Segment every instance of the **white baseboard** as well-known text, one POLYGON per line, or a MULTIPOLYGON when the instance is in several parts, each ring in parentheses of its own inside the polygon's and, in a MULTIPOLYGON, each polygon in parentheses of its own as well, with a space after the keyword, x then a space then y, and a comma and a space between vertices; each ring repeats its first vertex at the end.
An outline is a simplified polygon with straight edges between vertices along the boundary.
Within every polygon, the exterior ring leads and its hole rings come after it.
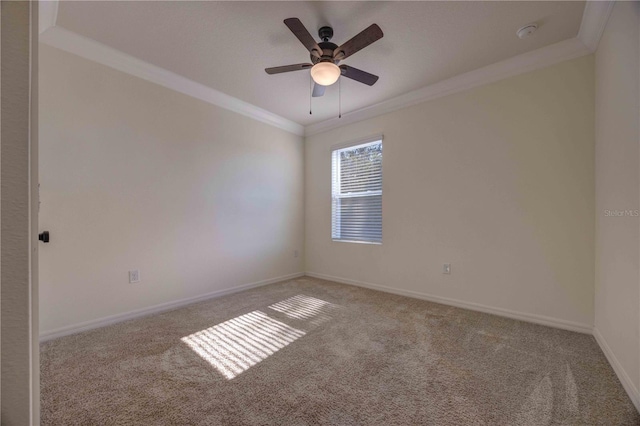
POLYGON ((292 274, 212 292, 202 295, 165 303, 80 323, 45 332, 40 335, 41 342, 137 318, 167 311, 198 302, 231 294, 258 287, 304 276, 308 276, 326 280, 429 301, 534 323, 587 334, 593 334, 596 340, 637 410, 640 411, 640 393, 597 328, 584 324, 540 315, 525 313, 458 300, 409 290, 405 290, 312 272, 292 274))
POLYGON ((597 328, 589 325, 540 315, 525 313, 469 302, 407 290, 398 289, 339 277, 316 273, 307 271, 305 275, 326 280, 385 292, 434 302, 515 319, 562 329, 588 334, 592 334, 609 362, 636 409, 640 412, 640 393, 597 328))
POLYGON ((117 323, 124 321, 167 311, 198 302, 231 294, 250 289, 291 279, 300 277, 306 275, 301 272, 274 278, 246 284, 227 289, 219 290, 201 295, 169 302, 114 315, 96 319, 44 332, 40 334, 40 342, 42 342, 65 336, 117 323))
POLYGON ((633 383, 633 382, 624 369, 619 361, 598 329, 594 327, 593 334, 596 340, 606 357, 627 393, 638 411, 640 412, 640 393, 633 383))
POLYGON ((393 288, 376 284, 372 284, 354 280, 316 273, 307 271, 306 274, 308 276, 327 280, 381 291, 394 294, 415 298, 452 306, 496 315, 557 328, 588 334, 592 334, 593 328, 591 325, 540 315, 514 311, 502 308, 493 307, 477 303, 448 298, 425 293, 393 288))

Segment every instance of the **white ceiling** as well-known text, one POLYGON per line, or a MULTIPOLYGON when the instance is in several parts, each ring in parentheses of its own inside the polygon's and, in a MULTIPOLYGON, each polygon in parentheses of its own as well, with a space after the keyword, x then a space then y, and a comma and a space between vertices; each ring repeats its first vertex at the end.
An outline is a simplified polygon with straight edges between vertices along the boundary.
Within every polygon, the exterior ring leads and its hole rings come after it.
POLYGON ((342 62, 378 75, 380 80, 370 87, 345 78, 342 82, 342 113, 360 109, 428 85, 577 35, 585 5, 584 1, 562 2, 543 1, 531 2, 268 2, 132 2, 81 2, 59 2, 57 25, 255 105, 303 125, 320 122, 338 116, 338 85, 330 86, 323 98, 313 98, 313 115, 309 115, 309 72, 304 71, 268 76, 263 68, 309 61, 309 54, 282 22, 287 17, 299 17, 314 37, 319 27, 330 24, 334 29, 333 43, 340 44, 373 23, 377 23, 385 34, 384 38, 342 62), (534 36, 520 41, 515 33, 518 27, 536 21, 540 28, 534 36))

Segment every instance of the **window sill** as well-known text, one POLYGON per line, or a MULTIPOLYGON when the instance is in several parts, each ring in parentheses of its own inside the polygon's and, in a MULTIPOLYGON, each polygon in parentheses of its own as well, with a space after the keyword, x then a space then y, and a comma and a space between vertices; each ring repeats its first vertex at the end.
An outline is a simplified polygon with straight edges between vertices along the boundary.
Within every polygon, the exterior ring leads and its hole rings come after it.
POLYGON ((382 245, 382 242, 378 242, 358 241, 346 240, 336 239, 332 239, 333 242, 346 243, 352 243, 370 245, 382 245))

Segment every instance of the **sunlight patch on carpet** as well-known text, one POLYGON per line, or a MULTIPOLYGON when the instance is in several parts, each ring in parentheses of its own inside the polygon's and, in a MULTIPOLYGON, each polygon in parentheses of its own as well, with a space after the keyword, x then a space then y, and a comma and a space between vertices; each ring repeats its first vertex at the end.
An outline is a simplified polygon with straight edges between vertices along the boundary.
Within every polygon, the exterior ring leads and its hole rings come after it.
POLYGON ((330 317, 326 314, 337 306, 329 302, 309 296, 301 295, 297 295, 269 306, 269 308, 281 313, 291 318, 302 320, 307 320, 313 318, 324 320, 328 320, 330 317))
POLYGON ((184 337, 180 339, 202 358, 208 362, 214 367, 225 377, 230 380, 257 364, 306 334, 304 331, 296 329, 272 318, 260 311, 254 311, 184 337))

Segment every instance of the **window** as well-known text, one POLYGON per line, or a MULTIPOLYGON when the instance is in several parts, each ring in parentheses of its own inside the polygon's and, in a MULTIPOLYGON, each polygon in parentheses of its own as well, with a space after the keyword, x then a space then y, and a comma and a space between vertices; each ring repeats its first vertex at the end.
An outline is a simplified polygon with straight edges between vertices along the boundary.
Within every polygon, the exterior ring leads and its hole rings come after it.
POLYGON ((332 150, 332 239, 338 241, 363 242, 380 244, 382 240, 382 136, 366 142, 332 150))

